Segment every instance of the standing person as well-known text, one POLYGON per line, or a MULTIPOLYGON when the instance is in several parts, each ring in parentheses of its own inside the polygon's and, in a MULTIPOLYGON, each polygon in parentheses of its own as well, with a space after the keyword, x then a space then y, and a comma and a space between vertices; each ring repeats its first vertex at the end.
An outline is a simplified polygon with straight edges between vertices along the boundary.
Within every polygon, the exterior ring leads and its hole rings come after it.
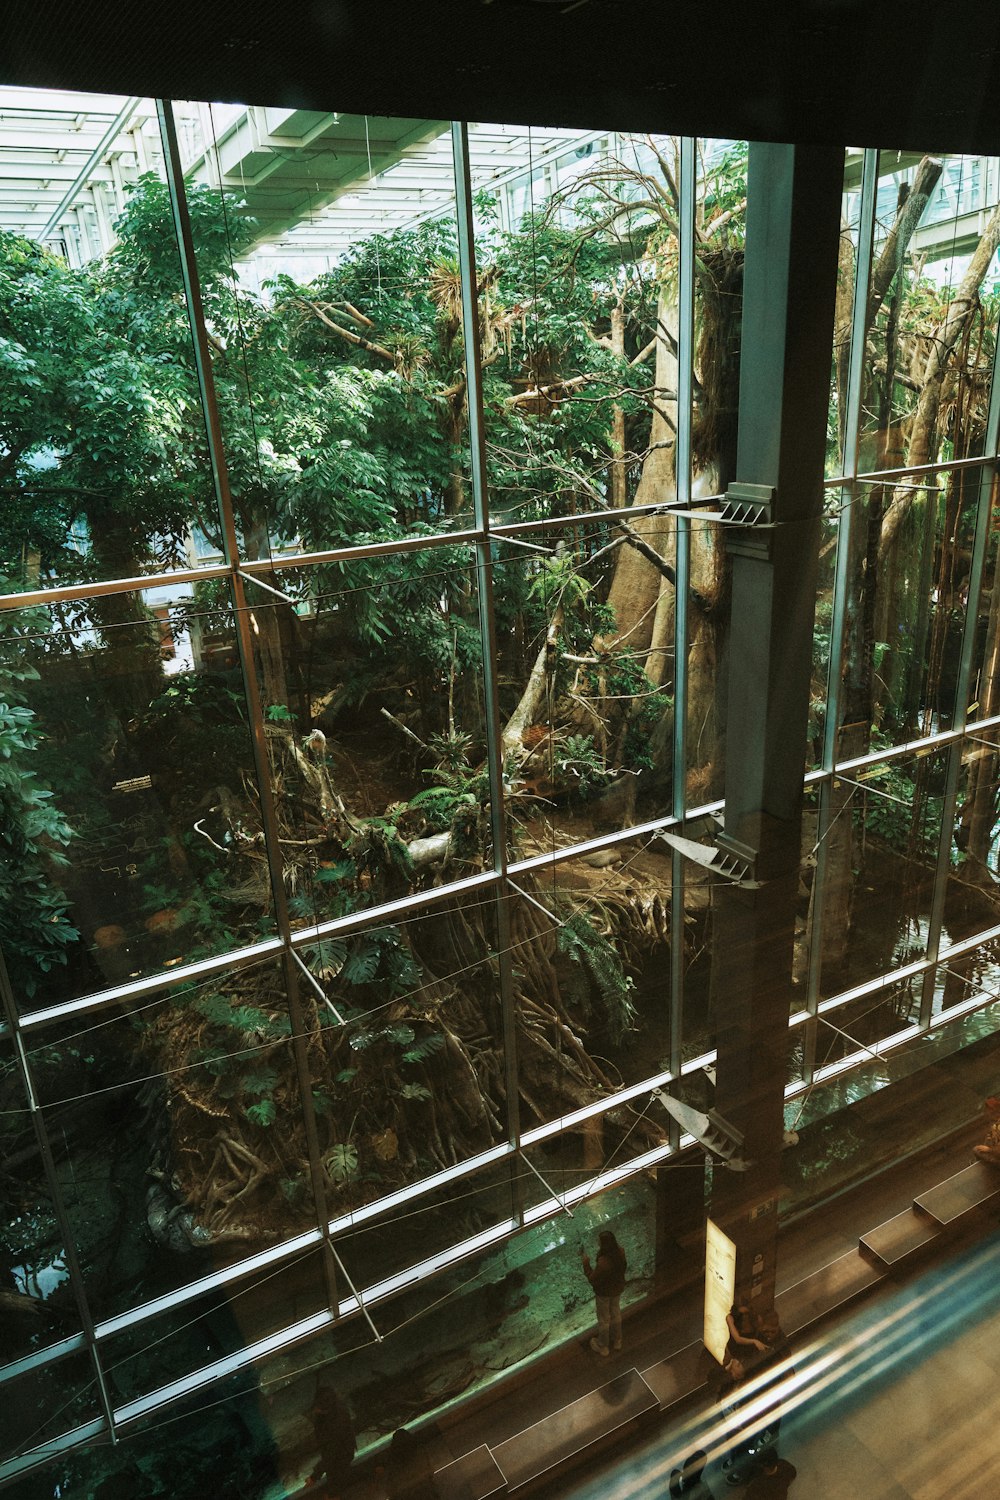
POLYGON ((759 1337, 756 1322, 750 1306, 744 1302, 736 1302, 732 1307, 727 1317, 729 1336, 726 1352, 726 1363, 735 1356, 745 1366, 752 1350, 762 1353, 767 1352, 768 1344, 759 1337))
POLYGON ((789 1487, 798 1474, 796 1468, 785 1459, 779 1458, 775 1449, 769 1447, 760 1457, 761 1468, 749 1483, 746 1493, 748 1500, 786 1500, 789 1487))
POLYGON ((678 1497, 688 1497, 688 1500, 714 1500, 712 1492, 702 1477, 707 1460, 707 1454, 702 1450, 698 1450, 685 1459, 681 1469, 674 1469, 671 1473, 669 1484, 669 1495, 674 1500, 678 1497))
POLYGON ((617 1352, 622 1346, 620 1298, 625 1286, 627 1261, 625 1254, 612 1231, 602 1230, 599 1236, 599 1248, 596 1263, 592 1268, 587 1252, 581 1247, 582 1267, 594 1291, 598 1326, 597 1336, 590 1339, 590 1348, 603 1357, 607 1357, 612 1349, 617 1352))
POLYGON ((356 1437, 350 1410, 330 1383, 319 1381, 311 1413, 320 1459, 311 1476, 312 1483, 324 1476, 328 1495, 331 1500, 340 1495, 348 1480, 356 1449, 356 1437))

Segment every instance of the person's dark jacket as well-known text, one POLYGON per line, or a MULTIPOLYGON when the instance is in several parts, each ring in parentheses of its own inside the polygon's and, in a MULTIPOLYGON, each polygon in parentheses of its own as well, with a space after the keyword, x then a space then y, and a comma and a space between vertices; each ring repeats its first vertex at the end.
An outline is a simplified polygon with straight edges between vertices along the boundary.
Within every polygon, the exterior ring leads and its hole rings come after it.
POLYGON ((585 1263, 584 1269, 593 1289, 595 1296, 604 1297, 620 1296, 624 1290, 626 1282, 626 1257, 619 1247, 617 1253, 607 1254, 601 1251, 593 1268, 585 1263))

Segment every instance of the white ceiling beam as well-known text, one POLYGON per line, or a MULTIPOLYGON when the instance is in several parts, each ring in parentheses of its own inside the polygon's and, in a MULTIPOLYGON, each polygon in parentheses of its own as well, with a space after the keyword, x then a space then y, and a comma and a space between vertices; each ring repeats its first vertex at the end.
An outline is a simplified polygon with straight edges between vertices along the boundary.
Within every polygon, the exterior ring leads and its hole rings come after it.
POLYGON ((58 226, 63 215, 72 204, 84 183, 88 180, 93 169, 101 164, 102 158, 131 120, 142 102, 140 98, 134 97, 127 100, 90 156, 50 217, 41 235, 42 239, 48 238, 58 226))

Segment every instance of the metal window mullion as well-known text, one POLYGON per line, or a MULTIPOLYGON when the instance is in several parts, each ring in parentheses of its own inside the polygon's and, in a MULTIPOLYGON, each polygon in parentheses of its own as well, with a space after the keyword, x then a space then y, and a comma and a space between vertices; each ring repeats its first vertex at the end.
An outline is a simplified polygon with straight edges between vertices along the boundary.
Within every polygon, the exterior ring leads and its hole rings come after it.
POLYGON ((13 1035, 13 1049, 23 1092, 45 1173, 46 1180, 63 1244, 63 1254, 80 1320, 83 1337, 91 1360, 103 1422, 114 1444, 117 1440, 113 1406, 98 1351, 94 1327, 71 1223, 56 1170, 43 1109, 40 1103, 30 1062, 17 1023, 17 1008, 5 958, 0 950, 0 1005, 13 1035))
MULTIPOLYGON (((507 839, 500 715, 496 677, 497 648, 486 458, 475 239, 467 122, 452 121, 452 138, 463 327, 472 491, 475 517, 480 536, 476 544, 479 618, 485 709, 487 761, 494 871, 500 878, 494 903, 497 937, 498 982, 502 1022, 508 1141, 520 1152, 520 1124, 516 1010, 511 949, 510 903, 514 896, 507 882, 507 839)), ((515 1167, 512 1170, 512 1188, 517 1221, 523 1223, 524 1210, 515 1167)))
MULTIPOLYGON (((964 732, 968 718, 968 702, 975 651, 985 558, 989 539, 993 492, 1000 449, 1000 343, 999 339, 995 350, 984 444, 985 459, 981 476, 968 588, 969 607, 966 614, 955 691, 955 712, 952 728, 964 732)), ((927 958, 934 967, 927 970, 921 993, 920 1024, 925 1028, 930 1025, 950 869, 951 848, 965 742, 964 738, 956 741, 950 750, 942 812, 935 881, 927 939, 927 958)))
MULTIPOLYGON (((279 831, 244 582, 239 571, 241 561, 197 264, 171 102, 157 99, 168 189, 176 232, 213 478, 222 528, 224 548, 235 615, 236 635, 246 698, 266 854, 278 931, 283 944, 282 967, 291 1028, 292 1051, 305 1132, 316 1219, 325 1243, 329 1238, 329 1215, 312 1092, 304 1015, 299 996, 299 977, 291 947, 291 923, 285 887, 279 831)), ((330 1306, 335 1308, 338 1296, 332 1254, 322 1256, 330 1306)))
POLYGON ((95 580, 85 583, 0 595, 0 610, 10 611, 117 594, 196 583, 203 580, 228 576, 229 568, 224 564, 207 564, 203 567, 172 570, 168 572, 123 579, 95 580))
MULTIPOLYGON (((466 1240, 452 1244, 443 1251, 365 1288, 343 1301, 335 1312, 315 1313, 215 1361, 120 1406, 115 1415, 122 1429, 149 1415, 274 1354, 307 1341, 333 1327, 333 1316, 346 1317, 366 1316, 365 1310, 393 1300, 415 1285, 423 1283, 501 1243, 517 1230, 512 1219, 494 1224, 466 1240)), ((667 1160, 673 1153, 669 1146, 654 1147, 625 1162, 601 1171, 596 1176, 530 1208, 529 1222, 536 1223, 575 1204, 585 1202, 595 1192, 624 1181, 667 1160)))
MULTIPOLYGON (((692 422, 694 338, 694 282, 696 187, 696 142, 691 136, 681 138, 678 178, 679 285, 678 292, 677 381, 675 469, 676 499, 680 507, 692 504, 692 422)), ((678 513, 675 536, 674 679, 672 813, 682 827, 686 811, 688 679, 688 606, 691 560, 691 521, 678 513)), ((669 1066, 675 1074, 680 1070, 683 1053, 685 909, 685 861, 679 850, 671 849, 670 1029, 669 1066)), ((669 1124, 670 1140, 675 1147, 679 1139, 679 1127, 672 1117, 669 1124)))
MULTIPOLYGON (((822 973, 822 942, 825 914, 824 901, 828 859, 827 835, 831 826, 831 798, 841 714, 843 659, 849 601, 851 549, 855 506, 858 494, 858 466, 867 327, 867 311, 872 270, 878 173, 878 151, 869 147, 863 154, 857 254, 856 258, 842 464, 845 476, 838 522, 822 762, 824 778, 820 786, 816 836, 817 849, 809 940, 806 1007, 814 1018, 819 1004, 822 973)), ((803 1038, 803 1080, 810 1082, 815 1066, 817 1031, 814 1020, 805 1030, 803 1038)))
POLYGON ((443 530, 428 536, 406 536, 385 540, 303 553, 281 554, 260 559, 243 559, 240 564, 241 571, 245 574, 278 572, 285 570, 310 568, 322 564, 399 555, 414 551, 426 551, 443 547, 472 546, 480 537, 479 531, 473 528, 466 528, 456 531, 443 530))
POLYGON ((183 989, 227 968, 250 967, 280 953, 282 945, 278 939, 267 939, 258 945, 237 949, 154 975, 22 1015, 19 1024, 24 1033, 76 1016, 90 1015, 125 1001, 133 1002, 175 989, 183 989))

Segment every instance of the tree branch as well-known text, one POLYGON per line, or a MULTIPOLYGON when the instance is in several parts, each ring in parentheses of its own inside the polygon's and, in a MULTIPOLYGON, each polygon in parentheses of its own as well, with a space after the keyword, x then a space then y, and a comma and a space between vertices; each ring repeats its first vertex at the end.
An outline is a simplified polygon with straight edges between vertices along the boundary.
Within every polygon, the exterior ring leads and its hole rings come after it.
MULTIPOLYGON (((906 461, 908 469, 919 469, 931 460, 931 440, 937 421, 942 388, 954 347, 977 306, 979 289, 1000 243, 1000 203, 991 215, 964 277, 931 341, 922 387, 912 425, 906 461)), ((912 502, 915 490, 907 485, 900 485, 894 492, 882 521, 878 558, 881 563, 892 546, 912 502)))
POLYGON ((905 252, 929 199, 943 171, 943 160, 925 155, 920 163, 908 196, 900 208, 874 268, 866 315, 867 327, 872 326, 894 276, 901 264, 905 252))
POLYGON ((320 320, 329 329, 349 342, 394 364, 396 363, 396 356, 389 350, 383 346, 373 343, 362 336, 337 324, 316 304, 303 297, 294 299, 320 320))

